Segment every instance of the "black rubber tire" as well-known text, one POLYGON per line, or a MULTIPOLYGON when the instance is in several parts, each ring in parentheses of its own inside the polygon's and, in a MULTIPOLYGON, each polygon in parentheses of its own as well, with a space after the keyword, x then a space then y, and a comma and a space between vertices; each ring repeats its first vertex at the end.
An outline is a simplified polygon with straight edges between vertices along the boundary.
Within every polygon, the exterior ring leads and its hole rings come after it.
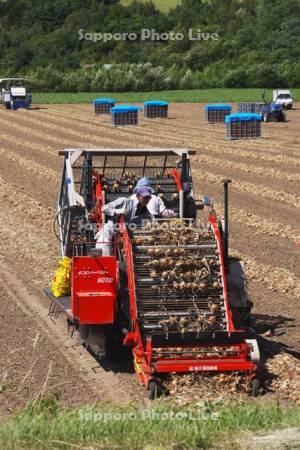
POLYGON ((153 400, 157 398, 158 396, 158 388, 157 383, 153 380, 151 380, 148 385, 148 396, 149 400, 153 400))
POLYGON ((253 397, 257 397, 259 395, 261 386, 260 380, 257 378, 253 378, 251 381, 251 394, 253 397))

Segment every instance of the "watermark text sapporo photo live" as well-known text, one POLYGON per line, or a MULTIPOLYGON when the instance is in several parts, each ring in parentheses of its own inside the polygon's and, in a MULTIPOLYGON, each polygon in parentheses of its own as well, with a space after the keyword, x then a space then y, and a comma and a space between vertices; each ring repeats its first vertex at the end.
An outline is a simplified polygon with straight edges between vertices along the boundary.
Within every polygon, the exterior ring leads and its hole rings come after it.
POLYGON ((191 28, 184 33, 172 31, 164 32, 159 32, 154 29, 141 29, 139 33, 129 32, 118 32, 114 33, 104 32, 88 32, 83 29, 78 30, 78 35, 79 41, 103 42, 105 43, 111 41, 137 41, 154 42, 177 41, 181 41, 187 38, 189 41, 199 41, 220 40, 220 35, 216 32, 205 32, 200 29, 195 29, 191 28))
POLYGON ((171 410, 167 412, 163 412, 155 411, 151 409, 138 412, 108 412, 110 411, 102 412, 90 412, 79 410, 79 419, 83 421, 98 423, 96 422, 125 421, 133 421, 137 420, 150 421, 199 421, 205 421, 209 420, 214 421, 219 421, 219 413, 217 412, 209 411, 201 408, 197 411, 191 411, 193 410, 179 412, 171 410))

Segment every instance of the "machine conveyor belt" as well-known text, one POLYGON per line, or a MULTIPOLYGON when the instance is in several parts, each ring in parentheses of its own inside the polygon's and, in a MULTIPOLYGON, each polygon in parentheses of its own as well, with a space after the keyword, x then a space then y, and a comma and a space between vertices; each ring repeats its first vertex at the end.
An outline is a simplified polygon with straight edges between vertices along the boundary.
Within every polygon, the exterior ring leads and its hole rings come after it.
MULTIPOLYGON (((168 242, 168 230, 164 229, 160 232, 154 225, 152 229, 140 228, 133 233, 133 247, 136 294, 137 312, 141 330, 144 335, 162 334, 166 336, 170 333, 177 332, 180 336, 189 331, 199 333, 211 331, 228 331, 227 313, 224 295, 222 275, 216 241, 213 232, 203 227, 199 230, 189 229, 179 233, 173 242, 168 242), (182 236, 187 236, 185 243, 181 243, 182 236), (177 249, 182 249, 179 257, 177 249), (154 257, 151 248, 156 252, 154 257), (199 239, 199 243, 195 243, 195 239, 199 239), (168 259, 167 255, 171 255, 168 259)), ((169 235, 174 236, 171 231, 169 235)))

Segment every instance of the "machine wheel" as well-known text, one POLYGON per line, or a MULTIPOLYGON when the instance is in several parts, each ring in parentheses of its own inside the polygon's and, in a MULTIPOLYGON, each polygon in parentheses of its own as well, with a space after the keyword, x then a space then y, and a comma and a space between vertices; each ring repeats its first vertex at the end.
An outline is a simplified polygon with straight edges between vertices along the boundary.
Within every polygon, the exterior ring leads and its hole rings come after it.
POLYGON ((6 102, 5 105, 6 109, 11 109, 10 102, 6 102))
POLYGON ((153 380, 151 380, 148 384, 148 397, 150 400, 154 400, 155 399, 158 397, 158 388, 157 383, 153 380))
POLYGON ((257 378, 253 378, 251 381, 251 394, 253 397, 257 397, 259 395, 261 386, 260 380, 257 378))

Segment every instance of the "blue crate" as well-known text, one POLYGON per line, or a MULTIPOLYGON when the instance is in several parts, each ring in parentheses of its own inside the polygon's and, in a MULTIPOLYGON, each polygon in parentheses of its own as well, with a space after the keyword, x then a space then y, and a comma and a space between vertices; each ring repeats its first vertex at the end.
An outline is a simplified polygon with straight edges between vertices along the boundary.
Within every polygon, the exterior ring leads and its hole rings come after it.
POLYGON ((230 140, 261 138, 261 114, 243 113, 236 113, 229 115, 225 118, 226 130, 226 138, 230 140))
POLYGON ((230 111, 232 110, 232 106, 231 105, 223 104, 209 104, 205 106, 205 111, 210 111, 225 110, 230 111))
POLYGON ((224 123, 225 117, 231 113, 232 109, 233 108, 229 105, 225 104, 210 104, 205 106, 205 116, 206 122, 211 123, 224 123))
POLYGON ((238 112, 247 113, 253 113, 260 114, 261 110, 261 107, 265 104, 261 102, 239 102, 241 103, 237 103, 238 112))
POLYGON ((100 114, 110 114, 111 110, 111 108, 115 106, 116 101, 114 99, 106 98, 99 98, 93 100, 95 114, 99 115, 100 114))
POLYGON ((155 100, 151 100, 144 103, 144 116, 147 118, 153 118, 160 117, 164 118, 168 117, 168 102, 164 101, 155 100))
POLYGON ((140 107, 128 105, 121 105, 119 106, 113 107, 111 110, 112 116, 112 120, 113 126, 137 125, 138 125, 138 113, 141 109, 140 107))

